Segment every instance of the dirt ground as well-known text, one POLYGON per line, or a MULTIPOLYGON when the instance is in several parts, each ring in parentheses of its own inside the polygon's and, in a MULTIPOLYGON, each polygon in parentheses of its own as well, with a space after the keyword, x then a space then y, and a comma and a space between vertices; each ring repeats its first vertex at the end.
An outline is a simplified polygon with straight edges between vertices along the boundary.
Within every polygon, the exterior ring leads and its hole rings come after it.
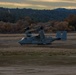
POLYGON ((0 67, 0 75, 76 75, 76 66, 65 66, 61 65, 63 66, 19 66, 5 67, 0 67))
MULTIPOLYGON (((56 41, 52 43, 52 45, 41 46, 35 45, 30 45, 22 46, 17 42, 25 35, 23 34, 0 34, 0 70, 0 75, 76 75, 76 33, 68 33, 67 41, 56 41), (54 61, 55 64, 51 65, 53 64, 47 65, 48 64, 42 65, 34 65, 34 63, 30 64, 28 62, 33 56, 33 59, 36 57, 33 55, 30 56, 29 53, 26 58, 27 58, 29 58, 29 60, 26 59, 24 62, 25 62, 26 60, 28 64, 24 64, 23 62, 21 64, 19 64, 18 63, 19 62, 20 63, 20 62, 19 58, 18 61, 12 61, 15 62, 17 62, 15 65, 10 63, 13 63, 8 61, 8 59, 13 60, 11 59, 15 60, 17 59, 11 57, 15 57, 15 55, 10 56, 11 52, 45 52, 42 56, 39 54, 36 55, 37 59, 42 58, 42 59, 40 59, 40 63, 42 60, 43 58, 44 59, 42 63, 48 58, 50 59, 50 57, 52 58, 51 61, 54 61), (69 62, 73 63, 68 65, 64 64, 60 64, 60 65, 55 63, 55 58, 57 63, 58 62, 61 62, 60 61, 62 62, 66 63, 67 61, 69 64, 69 62), (51 52, 52 53, 51 55, 53 56, 48 57, 47 54, 47 52, 51 52), (5 63, 6 61, 6 65, 1 65, 3 63, 5 63), (38 58, 38 55, 39 56, 41 57, 38 58), (11 64, 10 66, 7 64, 11 64), (8 53, 8 54, 6 53, 7 51, 8 53), (57 55, 55 54, 56 52, 57 54, 57 55), (56 58, 57 56, 59 58, 56 58), (58 59, 59 61, 58 61, 57 61, 58 59), (10 51, 10 54, 9 53, 10 51), (45 54, 46 53, 46 56, 45 54)), ((54 37, 55 37, 55 34, 50 34, 54 37)), ((30 60, 32 61, 31 62, 35 61, 36 63, 36 58, 35 60, 30 60)), ((17 58, 19 54, 16 54, 17 56, 17 58)), ((23 57, 21 58, 20 59, 24 58, 23 57)), ((49 62, 48 60, 47 64, 49 62)), ((25 58, 23 59, 24 60, 25 58)))

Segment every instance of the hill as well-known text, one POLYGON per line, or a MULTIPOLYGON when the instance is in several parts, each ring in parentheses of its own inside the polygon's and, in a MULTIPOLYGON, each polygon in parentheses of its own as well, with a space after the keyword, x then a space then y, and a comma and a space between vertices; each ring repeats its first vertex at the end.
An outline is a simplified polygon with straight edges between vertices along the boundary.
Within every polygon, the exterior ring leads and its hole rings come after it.
POLYGON ((0 7, 0 21, 8 22, 12 22, 12 23, 16 22, 20 19, 24 18, 24 17, 28 16, 33 20, 36 22, 46 22, 50 20, 62 21, 68 16, 71 14, 76 14, 76 9, 69 9, 61 8, 50 10, 42 10, 30 9, 22 8, 24 9, 14 8, 16 9, 10 8, 6 8, 0 7))

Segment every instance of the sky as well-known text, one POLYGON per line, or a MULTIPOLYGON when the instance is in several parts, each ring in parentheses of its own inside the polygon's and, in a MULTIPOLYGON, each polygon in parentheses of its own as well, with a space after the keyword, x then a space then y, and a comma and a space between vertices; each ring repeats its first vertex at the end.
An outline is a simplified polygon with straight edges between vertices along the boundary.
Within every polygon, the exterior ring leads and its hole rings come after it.
POLYGON ((0 0, 0 7, 13 8, 26 8, 39 9, 50 9, 63 8, 72 9, 76 9, 76 0, 0 0))

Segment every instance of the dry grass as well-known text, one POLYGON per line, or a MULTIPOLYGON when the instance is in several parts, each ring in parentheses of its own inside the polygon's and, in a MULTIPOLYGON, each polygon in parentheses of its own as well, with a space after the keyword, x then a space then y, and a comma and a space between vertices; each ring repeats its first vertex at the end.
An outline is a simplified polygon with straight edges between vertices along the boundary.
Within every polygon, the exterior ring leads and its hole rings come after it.
MULTIPOLYGON (((40 45, 26 45, 22 46, 17 42, 25 35, 23 34, 0 34, 0 66, 3 65, 8 65, 21 64, 30 65, 28 64, 35 65, 52 65, 50 64, 58 65, 63 64, 67 65, 67 64, 71 65, 70 64, 74 65, 75 64, 76 66, 76 33, 68 33, 68 40, 66 41, 56 41, 51 44, 53 45, 44 45, 46 46, 40 45)), ((55 37, 55 34, 50 34, 54 36, 52 37, 55 37)))

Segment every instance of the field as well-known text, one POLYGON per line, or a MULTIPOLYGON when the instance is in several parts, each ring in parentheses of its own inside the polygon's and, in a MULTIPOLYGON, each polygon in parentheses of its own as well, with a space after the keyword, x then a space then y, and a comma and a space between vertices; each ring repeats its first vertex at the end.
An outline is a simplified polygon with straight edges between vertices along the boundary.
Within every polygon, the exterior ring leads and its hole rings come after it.
MULTIPOLYGON (((54 42, 50 45, 25 45, 21 46, 18 42, 23 36, 26 36, 23 34, 0 34, 0 75, 47 75, 45 74, 50 75, 76 75, 76 47, 76 33, 68 33, 67 41, 56 41, 54 42)), ((55 33, 51 34, 51 36, 55 37, 55 33)), ((48 36, 50 35, 48 34, 47 34, 48 36)))

